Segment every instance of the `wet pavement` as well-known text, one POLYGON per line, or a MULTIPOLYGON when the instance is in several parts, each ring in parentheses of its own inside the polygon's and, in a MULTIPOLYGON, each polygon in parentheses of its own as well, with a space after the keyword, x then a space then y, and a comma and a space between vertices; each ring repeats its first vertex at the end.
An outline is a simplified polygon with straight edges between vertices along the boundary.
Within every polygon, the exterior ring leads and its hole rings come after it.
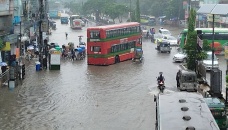
MULTIPOLYGON (((82 130, 150 130, 155 128, 155 104, 153 100, 153 94, 158 92, 156 85, 156 78, 161 70, 164 74, 167 91, 177 91, 176 87, 175 76, 180 63, 173 63, 172 58, 177 51, 175 46, 170 53, 158 53, 155 49, 156 45, 147 40, 143 40, 144 59, 143 63, 134 63, 131 61, 122 62, 118 64, 107 66, 88 66, 86 60, 75 61, 65 60, 61 60, 61 70, 57 71, 50 70, 35 72, 35 61, 31 61, 26 72, 26 78, 23 82, 23 85, 17 87, 13 90, 8 90, 8 88, 1 88, 0 93, 0 129, 9 130, 82 130)), ((61 25, 59 20, 57 20, 57 30, 53 31, 50 37, 50 42, 56 42, 60 45, 70 42, 74 42, 77 46, 79 35, 84 35, 82 41, 86 41, 86 27, 81 30, 73 30, 67 25, 61 25), (65 38, 65 32, 68 32, 68 39, 65 38)), ((177 36, 181 29, 175 28, 163 27, 169 29, 175 37, 177 36)), ((156 26, 157 30, 161 26, 156 26)), ((223 62, 222 57, 219 61, 223 62)))

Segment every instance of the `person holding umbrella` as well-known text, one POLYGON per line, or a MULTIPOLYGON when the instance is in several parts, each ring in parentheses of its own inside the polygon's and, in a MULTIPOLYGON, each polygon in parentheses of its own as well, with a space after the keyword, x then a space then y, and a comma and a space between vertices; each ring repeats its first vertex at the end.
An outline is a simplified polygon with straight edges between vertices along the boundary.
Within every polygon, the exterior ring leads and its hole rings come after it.
POLYGON ((7 69, 7 63, 3 62, 0 63, 0 64, 2 72, 3 74, 7 69))

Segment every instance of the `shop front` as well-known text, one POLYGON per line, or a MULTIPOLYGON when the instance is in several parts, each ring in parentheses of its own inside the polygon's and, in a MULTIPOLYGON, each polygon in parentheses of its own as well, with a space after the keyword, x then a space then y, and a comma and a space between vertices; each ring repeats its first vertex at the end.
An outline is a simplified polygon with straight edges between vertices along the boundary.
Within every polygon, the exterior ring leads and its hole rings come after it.
POLYGON ((16 34, 9 34, 11 35, 6 35, 3 40, 4 44, 5 43, 3 48, 1 50, 1 55, 2 61, 7 63, 9 64, 11 54, 12 55, 18 55, 17 52, 18 54, 17 49, 18 51, 17 47, 18 48, 17 42, 18 44, 18 35, 16 34))

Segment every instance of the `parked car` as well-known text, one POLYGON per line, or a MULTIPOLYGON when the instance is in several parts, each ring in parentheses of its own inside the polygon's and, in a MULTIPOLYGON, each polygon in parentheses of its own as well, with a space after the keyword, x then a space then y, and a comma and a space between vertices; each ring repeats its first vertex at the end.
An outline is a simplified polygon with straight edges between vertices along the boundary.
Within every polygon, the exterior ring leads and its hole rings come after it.
POLYGON ((164 36, 164 40, 165 38, 169 43, 170 41, 170 45, 173 46, 177 46, 178 45, 177 40, 178 39, 173 36, 164 36))
POLYGON ((183 50, 179 52, 173 56, 173 62, 184 62, 184 64, 187 60, 187 53, 186 55, 185 50, 184 52, 183 50))
MULTIPOLYGON (((207 58, 202 61, 202 64, 205 66, 206 70, 211 70, 212 68, 212 52, 207 52, 207 58)), ((218 59, 214 53, 214 63, 213 68, 219 68, 218 59)))

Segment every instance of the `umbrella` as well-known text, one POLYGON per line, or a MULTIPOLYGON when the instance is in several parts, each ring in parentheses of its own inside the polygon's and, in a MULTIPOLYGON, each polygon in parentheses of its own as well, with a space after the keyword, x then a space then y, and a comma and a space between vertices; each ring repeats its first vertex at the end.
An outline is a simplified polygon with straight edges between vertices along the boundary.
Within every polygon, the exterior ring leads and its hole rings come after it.
POLYGON ((0 62, 0 66, 7 66, 7 63, 5 62, 0 62))
POLYGON ((27 50, 33 50, 35 48, 33 47, 35 46, 31 45, 27 47, 27 50))

